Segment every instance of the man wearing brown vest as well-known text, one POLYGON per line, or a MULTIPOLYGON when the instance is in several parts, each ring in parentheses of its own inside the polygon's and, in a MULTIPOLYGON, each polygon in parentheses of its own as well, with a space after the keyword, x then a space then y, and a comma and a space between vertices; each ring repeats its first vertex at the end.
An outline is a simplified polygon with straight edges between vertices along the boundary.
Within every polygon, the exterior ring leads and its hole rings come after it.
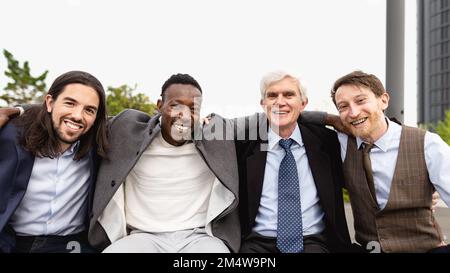
POLYGON ((398 125, 385 117, 384 110, 388 107, 389 97, 381 82, 376 76, 356 71, 337 79, 331 92, 332 98, 338 110, 342 124, 353 136, 338 134, 341 145, 341 155, 344 163, 345 185, 349 193, 355 222, 355 240, 368 249, 378 249, 382 252, 438 252, 449 251, 449 246, 445 245, 442 233, 431 209, 432 193, 436 189, 446 204, 450 207, 450 148, 438 135, 416 128, 398 125))

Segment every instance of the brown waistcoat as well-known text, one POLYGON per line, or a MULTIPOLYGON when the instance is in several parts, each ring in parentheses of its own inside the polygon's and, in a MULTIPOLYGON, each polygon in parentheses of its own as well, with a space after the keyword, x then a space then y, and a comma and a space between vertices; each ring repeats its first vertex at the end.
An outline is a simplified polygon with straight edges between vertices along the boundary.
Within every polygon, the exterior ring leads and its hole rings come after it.
POLYGON ((355 238, 357 242, 364 246, 373 241, 379 243, 383 252, 425 252, 440 245, 443 240, 440 228, 431 210, 432 195, 434 188, 429 179, 425 161, 424 146, 425 131, 417 128, 402 126, 399 151, 387 204, 384 209, 380 210, 376 201, 370 193, 362 163, 362 150, 357 150, 355 138, 349 136, 346 157, 344 163, 345 185, 349 193, 354 217, 355 238))

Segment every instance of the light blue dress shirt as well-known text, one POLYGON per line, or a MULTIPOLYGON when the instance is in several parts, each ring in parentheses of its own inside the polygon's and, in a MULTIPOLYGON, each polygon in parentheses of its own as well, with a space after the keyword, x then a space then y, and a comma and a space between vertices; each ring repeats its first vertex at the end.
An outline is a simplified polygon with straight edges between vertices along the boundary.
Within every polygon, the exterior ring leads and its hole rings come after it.
MULTIPOLYGON (((386 118, 388 124, 388 128, 385 134, 376 141, 374 146, 370 152, 370 156, 374 179, 376 195, 379 207, 383 209, 387 204, 398 155, 402 127, 398 124, 386 118)), ((436 133, 426 132, 425 136, 424 145, 425 160, 430 180, 438 192, 445 203, 450 207, 450 148, 436 133)), ((341 152, 342 162, 345 158, 347 149, 348 136, 342 133, 338 133, 339 140, 341 145, 341 152)), ((361 138, 356 138, 358 148, 363 142, 361 138)))
MULTIPOLYGON (((277 237, 278 197, 278 173, 281 162, 285 155, 285 151, 278 143, 281 137, 269 128, 268 137, 268 147, 263 186, 260 204, 256 218, 256 223, 252 230, 264 236, 277 237)), ((325 226, 323 221, 324 213, 322 208, 319 202, 319 198, 308 160, 300 131, 297 124, 295 129, 290 137, 294 142, 290 148, 296 161, 300 187, 300 193, 302 213, 303 235, 319 234, 324 230, 325 226)))
POLYGON ((28 186, 24 197, 10 220, 10 223, 17 234, 22 236, 39 235, 58 235, 63 236, 78 233, 85 229, 84 223, 86 218, 90 175, 89 156, 86 156, 79 161, 73 161, 79 142, 77 142, 57 158, 51 159, 46 157, 42 158, 36 157, 34 163, 28 186))

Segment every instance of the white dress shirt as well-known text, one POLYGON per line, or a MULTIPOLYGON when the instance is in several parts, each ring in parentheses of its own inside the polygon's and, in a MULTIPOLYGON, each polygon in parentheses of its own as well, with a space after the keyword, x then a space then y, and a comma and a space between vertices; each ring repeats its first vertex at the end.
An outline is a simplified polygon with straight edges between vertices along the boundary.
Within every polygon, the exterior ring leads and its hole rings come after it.
POLYGON ((79 143, 78 141, 57 158, 52 159, 47 157, 42 158, 36 157, 25 195, 15 212, 10 219, 10 223, 17 234, 22 236, 53 235, 58 235, 63 236, 78 233, 85 229, 84 225, 86 218, 90 177, 89 156, 86 156, 79 161, 73 160, 75 154, 79 143))
MULTIPOLYGON (((278 174, 280 165, 285 155, 285 150, 278 144, 281 137, 269 128, 268 135, 268 148, 263 187, 262 191, 260 204, 256 218, 256 224, 252 230, 264 236, 277 237, 278 197, 278 174)), ((302 214, 303 235, 319 234, 324 230, 325 226, 323 221, 324 213, 319 202, 319 198, 315 184, 309 164, 301 134, 297 124, 295 129, 289 138, 294 140, 291 149, 293 155, 296 161, 300 187, 300 194, 302 214)))
MULTIPOLYGON (((370 152, 370 156, 373 173, 376 195, 379 207, 382 209, 386 206, 388 199, 397 160, 402 128, 399 124, 393 122, 386 118, 388 125, 387 131, 375 142, 373 147, 370 152)), ((424 145, 425 160, 430 180, 438 192, 445 203, 450 207, 450 148, 437 134, 426 131, 424 145)), ((337 132, 341 146, 341 152, 342 162, 345 158, 347 149, 348 135, 337 132)), ((364 141, 361 138, 356 138, 358 149, 364 141)))

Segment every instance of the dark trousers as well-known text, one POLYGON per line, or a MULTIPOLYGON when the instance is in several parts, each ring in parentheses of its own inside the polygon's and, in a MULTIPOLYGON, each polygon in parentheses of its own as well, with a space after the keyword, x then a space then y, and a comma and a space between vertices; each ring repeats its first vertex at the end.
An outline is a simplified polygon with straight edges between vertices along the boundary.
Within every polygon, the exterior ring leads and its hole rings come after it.
POLYGON ((16 236, 16 242, 15 247, 12 252, 19 253, 94 253, 95 251, 89 244, 87 240, 87 232, 83 232, 78 234, 63 236, 50 235, 44 236, 16 236))
MULTIPOLYGON (((242 253, 281 253, 276 246, 276 238, 264 236, 259 234, 255 232, 252 232, 243 240, 240 251, 242 253)), ((327 246, 327 237, 323 234, 318 234, 316 235, 309 235, 303 237, 303 242, 304 248, 303 253, 330 253, 329 249, 327 246)))

